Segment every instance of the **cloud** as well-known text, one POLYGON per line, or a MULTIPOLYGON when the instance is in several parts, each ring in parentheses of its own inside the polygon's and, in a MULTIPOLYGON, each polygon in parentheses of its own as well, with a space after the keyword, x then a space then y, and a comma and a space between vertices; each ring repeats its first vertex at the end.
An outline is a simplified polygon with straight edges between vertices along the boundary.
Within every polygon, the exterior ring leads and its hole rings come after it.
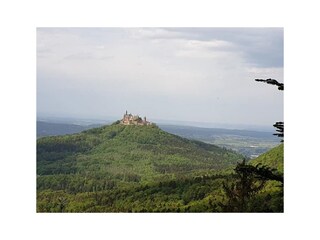
POLYGON ((169 118, 179 120, 186 119, 200 121, 242 121, 253 119, 261 123, 273 122, 274 119, 282 118, 280 110, 269 116, 260 117, 253 114, 261 109, 272 109, 283 102, 282 96, 275 90, 254 82, 255 78, 269 77, 283 80, 283 69, 281 64, 268 64, 274 55, 282 61, 277 52, 278 46, 273 46, 274 38, 279 38, 279 32, 267 29, 208 29, 188 28, 184 29, 150 28, 86 28, 80 29, 67 28, 59 29, 37 29, 37 78, 38 110, 42 111, 77 113, 81 112, 85 115, 119 115, 125 109, 147 113, 155 118, 169 118), (262 61, 260 55, 266 51, 271 51, 264 55, 262 61), (211 111, 205 111, 206 107, 211 111))
POLYGON ((243 56, 249 65, 260 67, 283 67, 283 28, 166 28, 167 31, 183 36, 183 35, 187 36, 190 32, 193 40, 204 41, 220 41, 227 42, 242 52, 243 56))
POLYGON ((193 36, 193 32, 183 31, 178 31, 170 30, 163 28, 132 28, 127 30, 130 33, 130 37, 138 39, 188 39, 193 36))

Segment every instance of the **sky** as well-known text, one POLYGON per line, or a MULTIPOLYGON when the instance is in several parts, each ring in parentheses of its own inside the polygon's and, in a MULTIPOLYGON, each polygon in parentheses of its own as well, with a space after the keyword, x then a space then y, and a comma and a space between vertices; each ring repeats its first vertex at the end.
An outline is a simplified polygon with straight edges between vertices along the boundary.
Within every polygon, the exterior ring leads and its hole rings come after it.
POLYGON ((283 93, 274 86, 254 81, 255 78, 273 78, 283 83, 283 28, 37 28, 37 116, 46 115, 61 117, 97 118, 101 119, 112 117, 120 119, 126 110, 131 113, 140 115, 152 120, 164 120, 198 122, 217 124, 271 125, 275 122, 283 120, 283 93))

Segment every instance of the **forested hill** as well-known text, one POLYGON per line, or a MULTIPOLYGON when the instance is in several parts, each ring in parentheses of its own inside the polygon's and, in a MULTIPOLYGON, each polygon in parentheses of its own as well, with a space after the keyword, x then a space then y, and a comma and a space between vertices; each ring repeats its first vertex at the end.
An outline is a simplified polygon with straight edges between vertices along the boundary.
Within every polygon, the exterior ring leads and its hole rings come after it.
POLYGON ((283 173, 284 165, 284 144, 281 144, 276 147, 261 155, 249 163, 255 166, 260 163, 261 164, 267 166, 276 170, 280 173, 283 173))
MULTIPOLYGON (((115 124, 87 130, 77 134, 61 136, 44 137, 37 140, 37 212, 215 212, 240 211, 229 190, 241 186, 233 169, 243 160, 243 156, 231 151, 212 145, 183 138, 166 132, 154 125, 148 126, 127 126, 115 124)), ((283 212, 283 197, 281 185, 272 181, 268 181, 264 188, 252 195, 243 211, 256 212, 283 212)), ((265 157, 252 160, 251 164, 274 162, 270 158, 279 156, 268 153, 265 157)), ((257 185, 260 178, 255 180, 250 178, 252 187, 257 185)), ((277 152, 277 148, 270 153, 277 152)))
POLYGON ((37 173, 39 176, 57 174, 85 174, 94 177, 99 175, 106 176, 111 179, 120 179, 124 181, 150 181, 166 175, 174 178, 176 174, 189 173, 200 171, 216 170, 226 168, 233 165, 243 157, 233 152, 220 148, 216 146, 182 138, 166 132, 154 125, 150 126, 127 126, 114 124, 114 125, 91 129, 77 134, 61 136, 45 137, 37 140, 37 173))

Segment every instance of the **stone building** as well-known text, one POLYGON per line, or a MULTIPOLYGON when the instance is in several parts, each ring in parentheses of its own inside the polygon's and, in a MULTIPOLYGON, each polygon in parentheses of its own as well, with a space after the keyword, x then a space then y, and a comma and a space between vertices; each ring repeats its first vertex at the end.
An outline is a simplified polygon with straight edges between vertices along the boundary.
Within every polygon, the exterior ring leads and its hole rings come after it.
POLYGON ((151 125, 151 122, 147 121, 145 116, 143 119, 140 116, 136 115, 128 114, 127 110, 126 113, 124 115, 122 120, 120 120, 120 124, 127 125, 151 125))

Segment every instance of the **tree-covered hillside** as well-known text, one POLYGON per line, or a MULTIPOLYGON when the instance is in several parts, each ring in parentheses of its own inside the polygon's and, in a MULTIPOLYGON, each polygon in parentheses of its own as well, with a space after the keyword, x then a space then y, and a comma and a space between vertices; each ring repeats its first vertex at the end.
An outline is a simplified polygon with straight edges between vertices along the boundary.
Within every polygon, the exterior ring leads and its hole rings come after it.
POLYGON ((241 159, 241 155, 235 153, 212 145, 186 139, 164 132, 156 126, 127 126, 114 124, 116 125, 107 126, 88 130, 78 134, 62 136, 50 137, 38 139, 37 146, 37 174, 41 176, 43 175, 62 174, 103 174, 115 178, 120 178, 130 182, 130 178, 137 179, 148 182, 162 175, 173 177, 177 174, 185 174, 200 170, 204 171, 222 169, 233 165, 241 159))
POLYGON ((283 174, 284 170, 284 144, 280 144, 280 145, 261 155, 249 163, 255 166, 259 164, 262 164, 269 167, 274 169, 283 174))
MULTIPOLYGON (((231 151, 212 145, 179 137, 165 132, 156 126, 127 126, 115 124, 88 130, 77 134, 42 138, 37 140, 37 212, 214 212, 223 212, 228 201, 227 195, 223 188, 223 183, 235 181, 232 169, 243 160, 243 156, 231 151)), ((271 206, 256 207, 254 211, 281 211, 276 203, 271 206)))

